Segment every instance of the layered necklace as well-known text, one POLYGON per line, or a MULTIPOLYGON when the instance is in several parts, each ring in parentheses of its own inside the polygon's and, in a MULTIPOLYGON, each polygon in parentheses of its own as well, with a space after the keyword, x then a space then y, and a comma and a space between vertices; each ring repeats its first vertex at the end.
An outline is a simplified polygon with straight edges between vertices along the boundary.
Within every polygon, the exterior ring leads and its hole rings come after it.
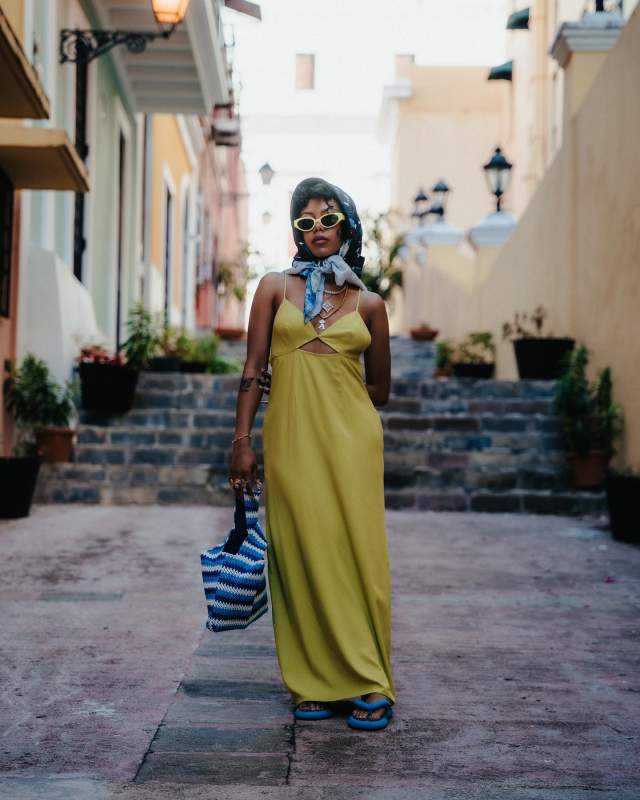
POLYGON ((343 305, 346 299, 347 284, 343 288, 339 290, 332 290, 324 289, 324 293, 330 295, 343 295, 342 301, 337 305, 327 300, 322 303, 321 308, 325 313, 324 315, 320 312, 318 315, 319 320, 317 330, 321 331, 325 330, 326 326, 325 320, 337 312, 343 305))

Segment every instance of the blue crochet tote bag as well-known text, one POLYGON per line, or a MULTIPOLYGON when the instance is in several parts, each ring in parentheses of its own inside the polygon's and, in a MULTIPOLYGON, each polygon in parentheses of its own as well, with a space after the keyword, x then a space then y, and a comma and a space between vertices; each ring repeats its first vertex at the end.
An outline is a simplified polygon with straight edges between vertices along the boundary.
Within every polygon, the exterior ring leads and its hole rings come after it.
POLYGON ((268 610, 267 590, 265 574, 265 560, 267 541, 258 520, 258 511, 261 486, 259 482, 254 487, 244 486, 242 496, 237 494, 235 501, 234 526, 223 543, 201 552, 200 558, 208 616, 205 627, 213 632, 245 628, 268 610))

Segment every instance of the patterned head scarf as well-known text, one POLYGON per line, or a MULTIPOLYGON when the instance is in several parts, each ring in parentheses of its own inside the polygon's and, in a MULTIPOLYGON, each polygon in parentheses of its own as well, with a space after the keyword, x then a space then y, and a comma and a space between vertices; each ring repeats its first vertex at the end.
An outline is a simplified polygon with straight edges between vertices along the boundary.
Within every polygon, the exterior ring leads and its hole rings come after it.
POLYGON ((333 273, 336 284, 341 287, 345 282, 351 283, 362 289, 367 288, 360 278, 365 259, 361 256, 362 236, 362 227, 354 202, 348 194, 338 187, 320 178, 311 177, 304 180, 297 185, 292 195, 290 217, 292 222, 309 198, 315 196, 335 197, 346 218, 343 224, 343 239, 339 252, 322 259, 316 258, 304 242, 304 234, 292 226, 293 236, 297 249, 292 264, 285 272, 292 274, 299 274, 306 277, 304 304, 304 319, 305 323, 317 315, 322 308, 325 275, 333 273), (314 195, 314 191, 322 191, 322 195, 314 195))

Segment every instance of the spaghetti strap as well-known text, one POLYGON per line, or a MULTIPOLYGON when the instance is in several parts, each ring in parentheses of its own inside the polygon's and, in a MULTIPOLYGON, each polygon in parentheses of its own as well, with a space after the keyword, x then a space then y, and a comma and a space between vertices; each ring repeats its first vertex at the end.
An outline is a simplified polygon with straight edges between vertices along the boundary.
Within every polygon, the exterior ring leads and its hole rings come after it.
POLYGON ((356 308, 355 310, 358 310, 360 297, 362 289, 358 288, 358 295, 357 299, 356 308))
POLYGON ((283 299, 287 298, 286 297, 286 282, 287 274, 288 273, 284 272, 284 280, 283 295, 283 299))

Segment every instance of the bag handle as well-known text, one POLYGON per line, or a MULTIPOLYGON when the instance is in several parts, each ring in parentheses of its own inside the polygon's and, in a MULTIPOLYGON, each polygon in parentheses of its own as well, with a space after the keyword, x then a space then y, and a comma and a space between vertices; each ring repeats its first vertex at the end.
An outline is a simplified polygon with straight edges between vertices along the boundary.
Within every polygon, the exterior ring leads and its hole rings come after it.
POLYGON ((244 497, 245 491, 244 488, 241 495, 236 494, 234 516, 234 528, 230 533, 228 537, 223 550, 232 554, 236 554, 248 536, 245 501, 244 497))

